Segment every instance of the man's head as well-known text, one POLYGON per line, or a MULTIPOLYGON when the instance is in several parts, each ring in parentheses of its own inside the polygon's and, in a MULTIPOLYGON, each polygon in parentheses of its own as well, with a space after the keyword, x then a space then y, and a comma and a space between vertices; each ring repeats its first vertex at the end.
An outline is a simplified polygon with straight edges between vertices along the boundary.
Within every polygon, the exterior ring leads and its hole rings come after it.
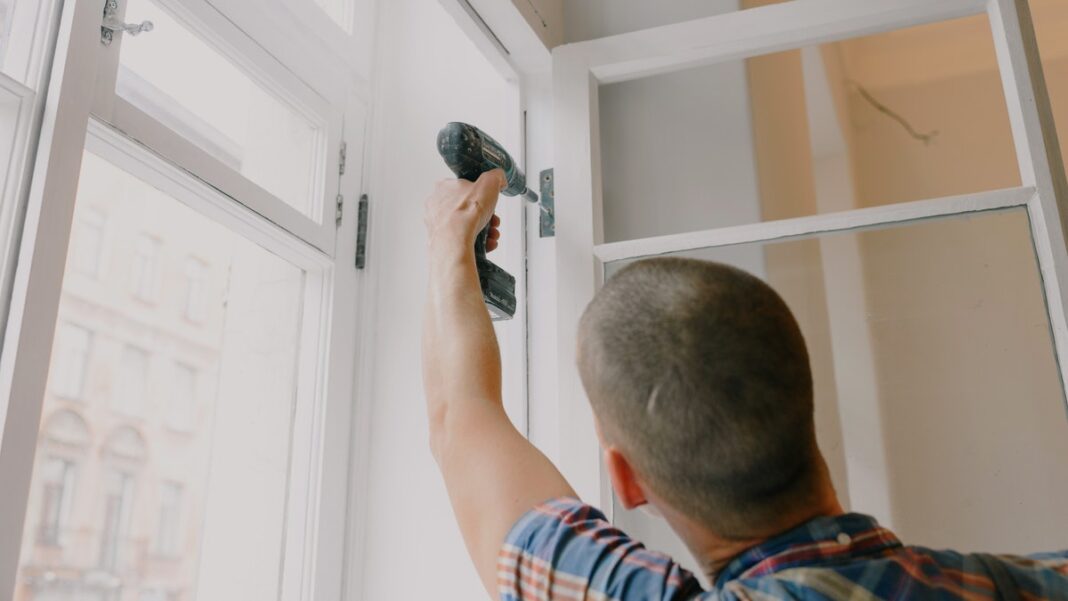
POLYGON ((805 343, 796 322, 782 299, 764 282, 738 269, 705 261, 665 258, 636 262, 609 280, 586 310, 579 329, 579 369, 607 448, 620 452, 642 486, 672 508, 726 539, 760 538, 778 532, 808 504, 818 504, 828 487, 824 465, 815 441, 812 380, 805 343))

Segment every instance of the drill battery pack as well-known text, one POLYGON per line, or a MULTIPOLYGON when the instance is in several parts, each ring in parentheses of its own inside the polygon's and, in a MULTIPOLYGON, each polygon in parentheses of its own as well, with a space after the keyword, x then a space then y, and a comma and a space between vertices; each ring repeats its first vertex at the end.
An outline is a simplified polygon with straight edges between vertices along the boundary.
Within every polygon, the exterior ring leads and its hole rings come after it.
POLYGON ((480 258, 476 259, 478 271, 484 301, 493 321, 499 321, 511 319, 516 313, 515 278, 503 269, 488 260, 480 258))

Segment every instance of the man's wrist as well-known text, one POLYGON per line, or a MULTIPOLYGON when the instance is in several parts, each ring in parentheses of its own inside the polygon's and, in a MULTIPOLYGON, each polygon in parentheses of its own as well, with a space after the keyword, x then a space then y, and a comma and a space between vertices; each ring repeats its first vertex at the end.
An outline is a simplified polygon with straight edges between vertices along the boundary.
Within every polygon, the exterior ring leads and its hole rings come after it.
POLYGON ((440 233, 431 236, 429 242, 429 248, 432 255, 436 257, 461 259, 465 258, 469 253, 473 254, 474 241, 468 242, 464 237, 451 233, 440 233))

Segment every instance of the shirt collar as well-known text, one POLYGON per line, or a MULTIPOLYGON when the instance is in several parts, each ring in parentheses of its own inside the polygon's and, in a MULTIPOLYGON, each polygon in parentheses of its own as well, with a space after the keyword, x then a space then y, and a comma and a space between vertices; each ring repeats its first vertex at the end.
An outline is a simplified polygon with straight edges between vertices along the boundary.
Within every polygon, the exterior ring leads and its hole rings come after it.
POLYGON ((852 513, 835 516, 815 518, 798 527, 769 539, 749 549, 729 562, 716 578, 717 589, 736 579, 762 576, 793 567, 812 566, 876 554, 885 550, 903 546, 894 534, 879 525, 873 517, 852 513))

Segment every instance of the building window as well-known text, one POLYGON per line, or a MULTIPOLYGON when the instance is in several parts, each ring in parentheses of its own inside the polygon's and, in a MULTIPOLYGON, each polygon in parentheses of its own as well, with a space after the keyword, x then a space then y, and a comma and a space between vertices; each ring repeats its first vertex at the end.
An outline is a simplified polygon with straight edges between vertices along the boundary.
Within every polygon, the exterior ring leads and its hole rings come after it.
POLYGON ((45 460, 40 469, 41 484, 40 515, 37 540, 41 545, 62 546, 74 490, 75 467, 72 461, 53 457, 45 460))
POLYGON ((192 429, 194 424, 198 384, 198 374, 196 369, 183 363, 175 363, 173 369, 173 383, 169 407, 167 413, 167 424, 173 429, 181 431, 188 431, 192 429))
POLYGON ((83 398, 93 334, 87 329, 70 324, 62 324, 59 329, 56 344, 56 353, 55 362, 52 369, 52 387, 55 394, 62 397, 73 399, 79 399, 83 398))
POLYGON ((104 514, 101 531, 101 544, 98 564, 100 568, 114 572, 121 568, 121 562, 128 546, 127 535, 133 506, 134 482, 132 475, 121 471, 112 471, 105 480, 104 514))
POLYGON ((159 276, 158 274, 160 247, 160 241, 146 234, 137 237, 133 255, 132 280, 132 292, 138 299, 148 302, 154 302, 157 294, 159 276))
POLYGON ((207 266, 204 262, 194 258, 189 258, 185 263, 186 293, 184 307, 185 318, 196 323, 202 323, 206 320, 207 304, 207 266))
POLYGON ((160 555, 170 557, 179 556, 181 544, 181 520, 184 489, 181 484, 170 482, 164 482, 160 491, 160 500, 159 521, 156 540, 156 552, 160 555))
POLYGON ((118 381, 116 383, 115 409, 130 415, 139 415, 146 401, 148 390, 149 352, 133 346, 127 346, 123 349, 118 381))
POLYGON ((71 255, 72 267, 76 272, 95 278, 100 276, 105 233, 106 217, 104 213, 96 209, 88 209, 80 213, 74 233, 74 241, 71 255))

